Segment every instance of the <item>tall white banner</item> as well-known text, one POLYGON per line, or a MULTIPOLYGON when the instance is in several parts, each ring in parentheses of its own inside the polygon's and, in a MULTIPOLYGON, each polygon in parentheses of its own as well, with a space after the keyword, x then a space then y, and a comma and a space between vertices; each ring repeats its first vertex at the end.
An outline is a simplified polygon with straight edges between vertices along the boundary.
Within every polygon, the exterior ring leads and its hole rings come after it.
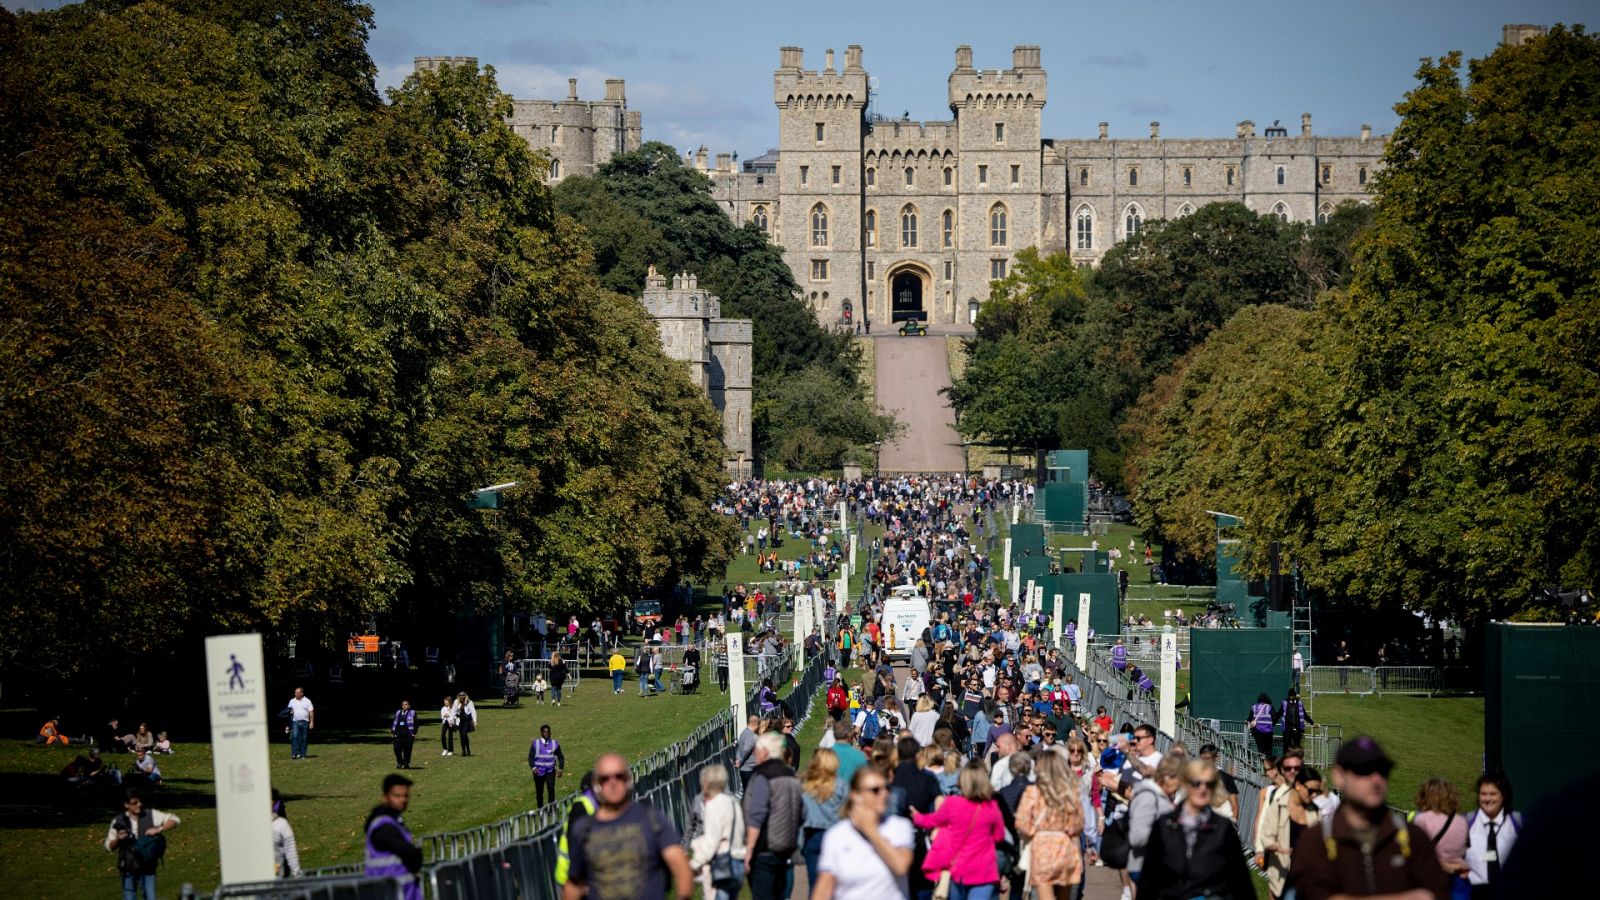
POLYGON ((205 647, 221 875, 224 884, 269 881, 274 878, 270 771, 264 663, 261 636, 256 633, 207 637, 205 647))
POLYGON ((729 697, 735 720, 735 732, 739 733, 745 728, 748 719, 742 643, 742 633, 732 632, 726 635, 728 670, 729 697))
POLYGON ((1176 690, 1177 636, 1172 626, 1166 625, 1161 633, 1159 703, 1159 726, 1161 731, 1170 736, 1175 736, 1176 716, 1176 690))
POLYGON ((1052 647, 1060 647, 1065 615, 1064 598, 1062 594, 1053 594, 1053 610, 1051 614, 1052 647))
POLYGON ((1029 579, 1026 583, 1024 592, 1022 596, 1023 610, 1025 614, 1031 614, 1033 611, 1033 605, 1035 590, 1035 582, 1029 579))
POLYGON ((849 554, 848 561, 852 571, 856 569, 857 563, 857 552, 858 534, 851 533, 849 541, 849 554))
POLYGON ((1091 594, 1083 591, 1079 596, 1078 616, 1075 631, 1075 663, 1080 671, 1086 671, 1087 663, 1087 652, 1089 643, 1091 594))
POLYGON ((1003 548, 1003 563, 1001 571, 1004 573, 1008 573, 1012 571, 1011 559, 1012 553, 1012 538, 1008 537, 1004 539, 1003 548))
POLYGON ((1011 577, 1009 581, 1009 587, 1010 601, 1013 603, 1019 602, 1022 597, 1022 590, 1024 586, 1020 583, 1021 577, 1020 567, 1013 567, 1011 570, 1011 577))

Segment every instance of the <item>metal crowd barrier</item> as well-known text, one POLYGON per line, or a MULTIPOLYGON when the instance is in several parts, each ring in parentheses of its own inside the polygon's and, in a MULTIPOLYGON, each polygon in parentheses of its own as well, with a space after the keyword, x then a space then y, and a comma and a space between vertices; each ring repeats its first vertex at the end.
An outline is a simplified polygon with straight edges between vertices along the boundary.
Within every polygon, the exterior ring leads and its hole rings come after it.
POLYGON ((1382 666, 1372 669, 1377 686, 1377 691, 1380 695, 1387 694, 1432 695, 1440 692, 1441 674, 1439 669, 1431 667, 1397 666, 1382 666))
POLYGON ((1302 681, 1301 693, 1308 696, 1339 694, 1365 696, 1378 692, 1374 669, 1366 667, 1313 666, 1305 670, 1302 681))
MULTIPOLYGON (((1306 726, 1300 746, 1309 764, 1320 767, 1330 766, 1342 742, 1342 725, 1318 723, 1306 726)), ((1226 736, 1241 746, 1254 747, 1254 741, 1250 733, 1248 720, 1203 719, 1198 721, 1205 723, 1215 732, 1226 736)), ((1274 736, 1274 755, 1281 755, 1285 749, 1281 733, 1274 736)))
POLYGON ((363 874, 325 877, 288 879, 220 886, 211 894, 199 894, 191 884, 183 884, 179 896, 183 900, 226 900, 230 898, 253 898, 257 900, 403 900, 405 886, 408 880, 395 877, 369 878, 363 874))
MULTIPOLYGON (((534 678, 541 675, 548 681, 550 666, 549 659, 522 659, 516 661, 520 678, 520 692, 525 695, 532 694, 534 678)), ((563 690, 573 692, 578 689, 581 678, 580 666, 576 660, 569 659, 567 666, 567 675, 563 690)), ((496 688, 503 687, 503 680, 496 674, 496 688)))

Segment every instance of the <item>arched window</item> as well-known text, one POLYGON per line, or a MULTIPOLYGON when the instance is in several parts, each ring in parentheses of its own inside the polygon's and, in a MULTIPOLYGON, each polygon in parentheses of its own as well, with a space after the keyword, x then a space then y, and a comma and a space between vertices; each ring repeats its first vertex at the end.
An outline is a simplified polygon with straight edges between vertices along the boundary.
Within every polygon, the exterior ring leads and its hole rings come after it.
POLYGON ((902 246, 910 248, 917 246, 917 211, 915 207, 909 204, 901 210, 902 246))
POLYGON ((1079 186, 1086 187, 1090 184, 1090 170, 1086 167, 1079 168, 1079 186))
POLYGON ((560 161, 556 159, 552 159, 550 167, 550 178, 553 180, 560 179, 561 175, 561 168, 560 161))
POLYGON ((1280 186, 1286 184, 1286 170, 1284 166, 1280 165, 1276 167, 1275 178, 1276 184, 1280 186))
POLYGON ((868 167, 865 171, 865 177, 864 182, 867 187, 871 187, 875 186, 875 173, 876 171, 874 167, 868 167))
POLYGON ((1368 176, 1368 172, 1366 166, 1361 166, 1358 171, 1358 183, 1363 186, 1367 184, 1368 176))
POLYGON ((1326 225, 1332 212, 1332 208, 1331 204, 1324 203, 1319 210, 1317 220, 1317 225, 1326 225))
POLYGON ((1290 214, 1287 206, 1284 203, 1280 202, 1274 205, 1272 209, 1271 214, 1276 217, 1282 222, 1286 223, 1290 221, 1290 214))
POLYGON ((905 167, 904 172, 905 185, 910 186, 914 185, 914 169, 910 167, 905 167))
POLYGON ((1193 208, 1188 204, 1186 203, 1181 206, 1177 212, 1177 217, 1180 218, 1185 217, 1193 213, 1193 208))
POLYGON ((989 219, 990 223, 990 238, 991 246, 1003 247, 1008 245, 1008 223, 1007 210, 1004 204, 998 203, 991 208, 989 219))
POLYGON ((1138 170, 1135 166, 1128 169, 1128 182, 1129 186, 1138 186, 1138 170))
POLYGON ((954 218, 952 210, 945 210, 942 215, 941 220, 942 242, 943 247, 948 248, 953 247, 953 226, 954 218))
POLYGON ((768 216, 765 206, 756 206, 752 214, 752 220, 763 233, 767 232, 768 228, 768 216))
POLYGON ((1136 204, 1130 204, 1125 211, 1124 238, 1132 238, 1142 230, 1142 222, 1143 216, 1142 209, 1136 204))
POLYGON ((945 186, 949 186, 953 185, 953 167, 945 167, 943 170, 943 182, 945 186))
POLYGON ((877 227, 876 214, 875 210, 867 210, 864 216, 863 221, 864 244, 868 247, 876 247, 876 235, 877 227))
POLYGON ((828 210, 824 204, 818 203, 811 209, 811 244, 815 247, 825 247, 829 244, 828 229, 828 210))
POLYGON ((1092 210, 1085 205, 1079 209, 1076 216, 1075 229, 1075 249, 1080 250, 1093 250, 1093 232, 1094 226, 1092 210))

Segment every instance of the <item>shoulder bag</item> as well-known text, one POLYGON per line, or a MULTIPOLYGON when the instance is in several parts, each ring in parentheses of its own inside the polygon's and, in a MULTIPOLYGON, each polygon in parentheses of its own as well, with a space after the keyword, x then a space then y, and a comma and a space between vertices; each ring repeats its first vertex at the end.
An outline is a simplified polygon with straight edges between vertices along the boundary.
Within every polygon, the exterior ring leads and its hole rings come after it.
POLYGON ((728 833, 728 851, 714 853, 710 865, 711 884, 716 889, 737 897, 743 884, 745 872, 745 861, 733 857, 731 852, 734 842, 734 834, 738 824, 738 805, 733 803, 734 813, 730 818, 728 833))

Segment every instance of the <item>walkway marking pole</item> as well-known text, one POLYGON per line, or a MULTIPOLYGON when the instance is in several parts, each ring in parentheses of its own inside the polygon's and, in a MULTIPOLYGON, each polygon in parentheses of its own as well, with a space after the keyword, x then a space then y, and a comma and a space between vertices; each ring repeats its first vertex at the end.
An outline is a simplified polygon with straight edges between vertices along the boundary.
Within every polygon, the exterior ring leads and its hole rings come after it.
POLYGON ((726 635, 728 668, 728 680, 730 704, 734 715, 736 732, 742 731, 748 721, 747 700, 745 685, 742 640, 742 632, 731 632, 726 635))
POLYGON ((1077 624, 1075 631, 1075 664, 1080 671, 1086 671, 1087 663, 1087 653, 1089 641, 1089 626, 1092 594, 1082 591, 1079 595, 1079 608, 1077 624))
POLYGON ((1013 567, 1011 570, 1011 576, 1008 587, 1009 599, 1011 603, 1017 603, 1020 599, 1023 586, 1020 582, 1021 576, 1020 567, 1013 567))
POLYGON ((1011 559, 1012 555, 1012 537, 1007 537, 1004 541, 1003 561, 1002 570, 1003 573, 1008 573, 1012 571, 1011 559))
POLYGON ((1161 637, 1160 669, 1159 727, 1162 732, 1170 736, 1176 734, 1176 687, 1177 637, 1172 625, 1163 626, 1161 637))
POLYGON ((1053 594, 1053 611, 1051 617, 1052 639, 1052 646, 1059 647, 1064 624, 1065 612, 1063 594, 1053 594))
POLYGON ((271 791, 263 653, 260 633, 211 636, 205 639, 205 668, 209 700, 221 876, 224 883, 244 883, 270 880, 273 876, 271 817, 271 791))

